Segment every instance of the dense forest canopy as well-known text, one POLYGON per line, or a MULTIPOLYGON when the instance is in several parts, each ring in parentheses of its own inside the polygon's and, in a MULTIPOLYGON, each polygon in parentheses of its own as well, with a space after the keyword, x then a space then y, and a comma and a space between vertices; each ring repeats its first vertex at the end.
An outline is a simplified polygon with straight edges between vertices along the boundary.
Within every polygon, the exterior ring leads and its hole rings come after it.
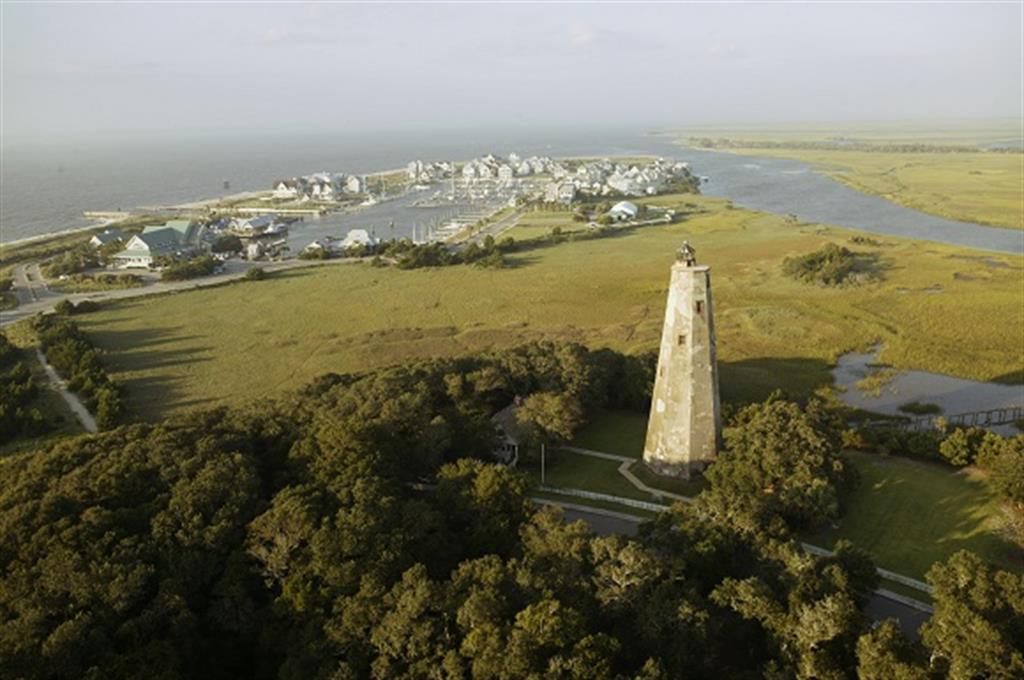
MULTIPOLYGON (((425 362, 358 376, 326 375, 299 393, 257 409, 203 411, 155 425, 131 424, 8 460, 0 507, 0 675, 27 678, 672 678, 1019 677, 1024 671, 1024 578, 991 569, 966 552, 935 568, 936 614, 921 643, 909 641, 891 623, 873 628, 862 609, 878 578, 867 555, 845 543, 829 558, 804 553, 793 531, 840 512, 843 489, 854 482, 843 460, 835 421, 820 404, 799 405, 778 399, 739 411, 708 490, 692 507, 679 506, 643 526, 637 538, 596 537, 581 523, 565 524, 554 509, 537 510, 520 473, 487 461, 496 434, 490 416, 517 396, 559 395, 533 401, 580 413, 606 404, 642 408, 649 389, 649 360, 543 342, 481 357, 425 362)), ((539 437, 550 418, 535 418, 539 437)))

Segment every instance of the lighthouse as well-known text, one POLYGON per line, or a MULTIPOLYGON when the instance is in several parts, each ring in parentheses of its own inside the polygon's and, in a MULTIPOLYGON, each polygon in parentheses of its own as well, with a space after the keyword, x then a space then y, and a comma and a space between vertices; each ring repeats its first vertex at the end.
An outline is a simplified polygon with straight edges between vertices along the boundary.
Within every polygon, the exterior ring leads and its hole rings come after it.
POLYGON ((657 474, 689 479, 693 472, 701 470, 715 459, 720 438, 720 409, 713 314, 709 267, 697 264, 694 250, 685 242, 677 254, 677 260, 672 266, 665 316, 644 451, 644 462, 657 474))

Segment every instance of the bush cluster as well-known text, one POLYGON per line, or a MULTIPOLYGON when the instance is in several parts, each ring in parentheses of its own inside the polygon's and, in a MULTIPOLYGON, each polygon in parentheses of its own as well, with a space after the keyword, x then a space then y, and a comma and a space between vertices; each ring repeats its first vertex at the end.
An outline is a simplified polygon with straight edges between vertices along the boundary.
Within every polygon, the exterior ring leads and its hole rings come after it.
POLYGON ((5 335, 0 332, 0 444, 4 444, 20 436, 34 436, 47 430, 47 425, 41 413, 32 405, 38 393, 38 388, 27 366, 20 360, 17 348, 13 346, 5 335))
POLYGON ((413 269, 427 267, 447 266, 472 263, 482 267, 497 268, 505 267, 506 263, 504 255, 515 248, 515 241, 509 237, 497 242, 493 236, 487 235, 481 243, 474 241, 459 249, 437 242, 425 244, 415 244, 405 239, 385 242, 378 251, 382 256, 395 258, 398 268, 405 269, 413 269))
POLYGON ((55 304, 54 310, 57 314, 64 315, 74 315, 92 312, 100 308, 100 303, 93 300, 80 300, 77 304, 66 298, 55 304))
POLYGON ((203 255, 192 259, 172 262, 162 273, 161 280, 168 281, 177 281, 211 275, 220 264, 218 260, 208 255, 203 255))
POLYGON ((100 261, 96 251, 90 245, 83 245, 64 252, 51 260, 44 266, 43 271, 48 278, 57 278, 63 275, 70 275, 100 266, 100 261))
POLYGON ((123 397, 121 387, 110 379, 99 359, 97 350, 75 323, 61 315, 36 316, 31 323, 48 361, 67 382, 68 389, 78 394, 86 405, 95 415, 98 427, 108 429, 117 425, 123 414, 123 397))
POLYGON ((783 273, 801 281, 829 286, 835 286, 848 282, 853 282, 865 278, 864 276, 853 277, 860 267, 857 254, 846 248, 829 242, 820 250, 800 256, 786 258, 783 263, 783 273))

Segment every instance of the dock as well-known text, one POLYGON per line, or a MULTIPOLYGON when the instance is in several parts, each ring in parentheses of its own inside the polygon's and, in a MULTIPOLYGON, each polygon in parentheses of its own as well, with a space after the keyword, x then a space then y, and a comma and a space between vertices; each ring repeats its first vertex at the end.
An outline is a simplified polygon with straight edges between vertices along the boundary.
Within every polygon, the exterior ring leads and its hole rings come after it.
POLYGON ((131 216, 132 213, 120 211, 86 211, 82 214, 86 219, 93 220, 120 220, 125 219, 131 216))

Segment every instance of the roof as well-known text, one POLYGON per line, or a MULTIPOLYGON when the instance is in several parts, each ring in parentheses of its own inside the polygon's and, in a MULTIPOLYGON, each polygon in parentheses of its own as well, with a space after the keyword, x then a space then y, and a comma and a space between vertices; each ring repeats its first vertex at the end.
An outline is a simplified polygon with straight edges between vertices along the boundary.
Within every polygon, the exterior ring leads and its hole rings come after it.
POLYGON ((503 409, 499 411, 492 416, 491 421, 496 425, 505 439, 511 443, 518 445, 522 439, 522 429, 518 422, 516 415, 518 408, 517 404, 514 402, 503 409))
POLYGON ((264 214, 259 216, 244 218, 237 218, 237 223, 240 224, 247 225, 251 228, 260 228, 270 226, 274 222, 276 215, 272 214, 264 214))
POLYGON ((124 259, 141 258, 152 257, 153 253, 147 250, 137 249, 131 249, 118 252, 112 257, 115 259, 124 259))
POLYGON ((180 242, 180 235, 178 231, 172 228, 148 229, 142 233, 135 236, 129 243, 130 245, 137 240, 142 242, 148 250, 150 254, 172 253, 178 250, 180 242))
POLYGON ((376 239, 370 236, 370 235, 365 229, 351 229, 341 243, 342 247, 347 247, 353 245, 376 245, 376 239))
POLYGON ((609 212, 625 212, 634 215, 638 214, 638 209, 636 205, 628 201, 621 201, 613 206, 609 212))
POLYGON ((123 240, 125 239, 125 235, 122 231, 115 229, 108 229, 100 233, 93 235, 91 240, 98 241, 102 246, 112 242, 123 240))

